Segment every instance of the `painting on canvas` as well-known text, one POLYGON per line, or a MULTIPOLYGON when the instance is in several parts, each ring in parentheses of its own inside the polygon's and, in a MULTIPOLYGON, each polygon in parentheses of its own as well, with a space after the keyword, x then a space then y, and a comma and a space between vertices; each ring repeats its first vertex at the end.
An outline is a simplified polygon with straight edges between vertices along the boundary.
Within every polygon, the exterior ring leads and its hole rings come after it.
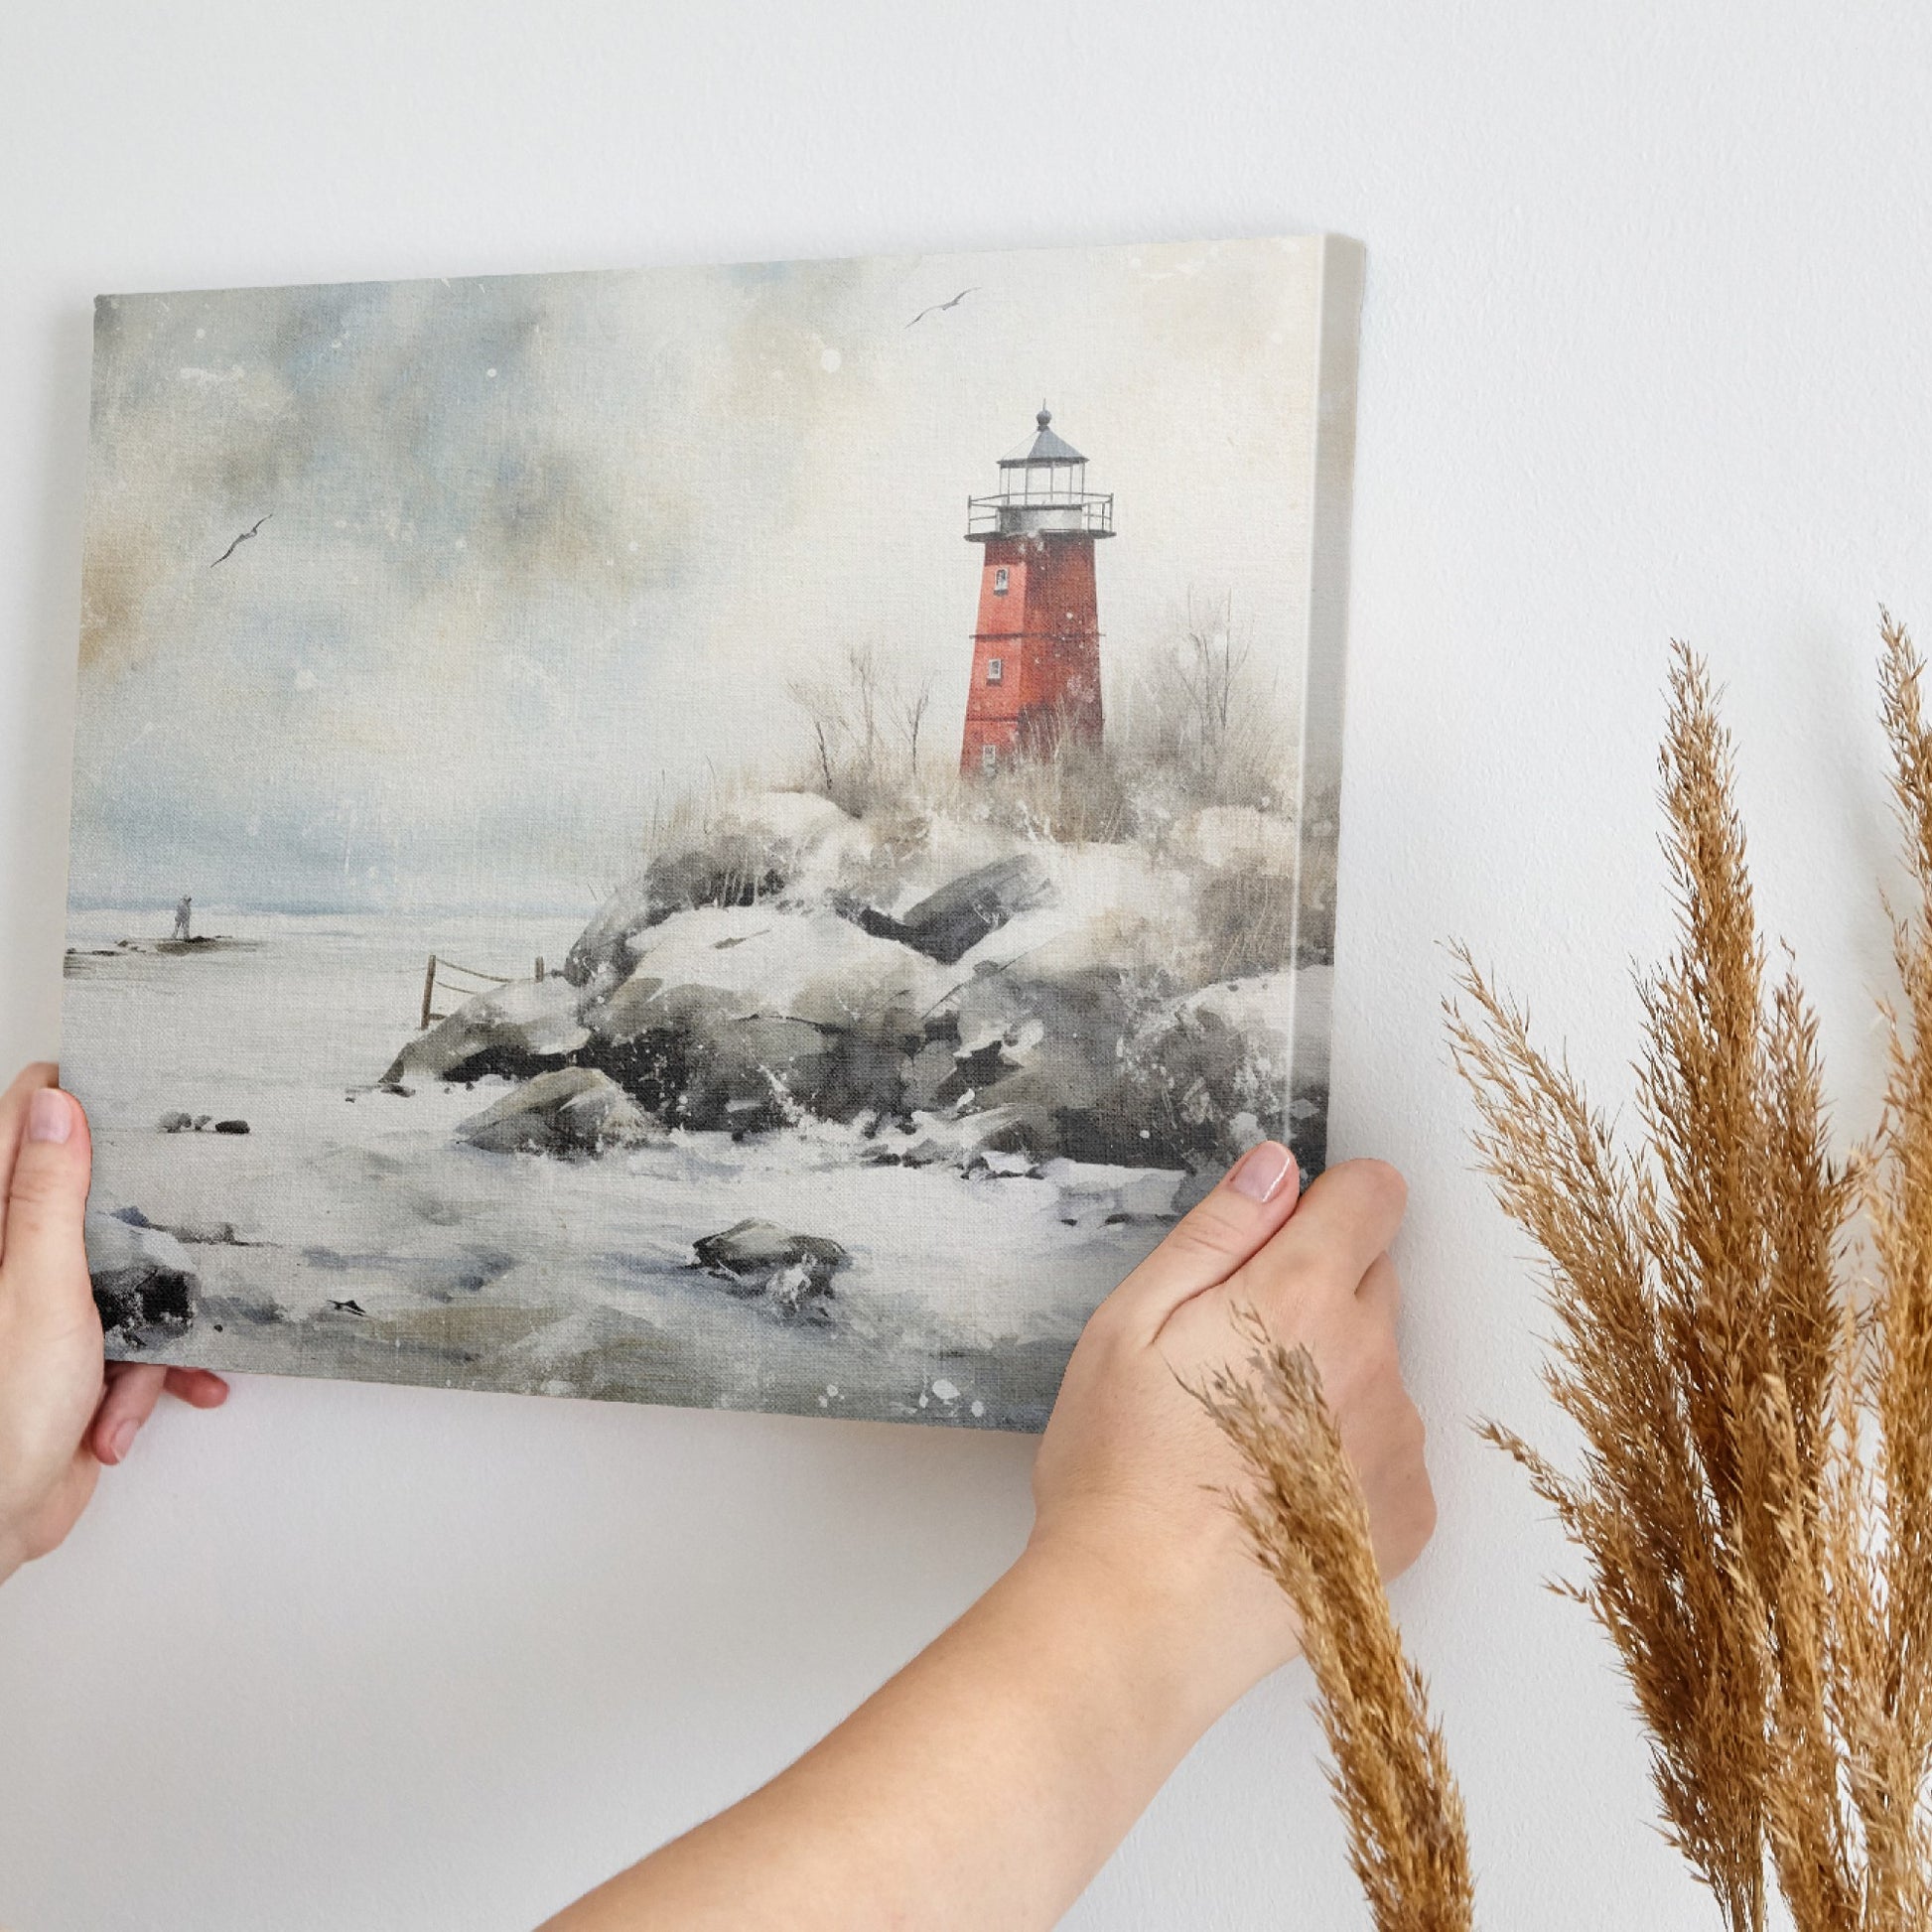
POLYGON ((1322 238, 105 297, 97 304, 63 1064, 97 1137, 88 1253, 112 1354, 227 1368, 1020 1429, 1041 1425, 1084 1315, 1247 1144, 1276 1135, 1312 1171, 1323 1162, 1359 247, 1322 238))

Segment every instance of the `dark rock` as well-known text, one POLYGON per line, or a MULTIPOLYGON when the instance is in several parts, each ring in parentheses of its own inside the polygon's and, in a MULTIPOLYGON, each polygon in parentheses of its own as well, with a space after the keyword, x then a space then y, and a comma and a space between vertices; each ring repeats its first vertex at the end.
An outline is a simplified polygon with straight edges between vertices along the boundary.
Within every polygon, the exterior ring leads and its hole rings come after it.
POLYGON ((896 929, 879 934, 900 940, 940 962, 950 965, 1014 916, 1048 902, 1052 887, 1042 867, 1032 855, 1024 853, 993 862, 943 886, 892 922, 896 929))
POLYGON ((1289 1129, 1290 1040, 1285 1030, 1286 988, 1278 976, 1212 984, 1150 1015, 1124 1044, 1117 1066, 1083 1112, 1062 1119, 1059 1151, 1076 1160, 1218 1173, 1264 1135, 1288 1141, 1305 1160, 1311 1151, 1289 1129))
POLYGON ((897 1115, 906 1104, 906 1056, 897 1044, 854 1031, 830 1035, 829 1046, 815 1080, 801 1095, 812 1112, 823 1119, 850 1123, 868 1115, 877 1120, 897 1115))
POLYGON ((701 1238, 693 1245, 697 1265, 724 1283, 732 1294, 748 1298, 767 1296, 787 1313, 823 1314, 833 1295, 833 1276, 850 1263, 848 1251, 829 1237, 791 1232, 769 1221, 748 1218, 717 1234, 701 1238))
POLYGON ((591 1068, 573 1066, 540 1074, 487 1108, 458 1124, 457 1137, 482 1150, 500 1153, 595 1154, 614 1147, 637 1146, 657 1136, 659 1129, 608 1074, 591 1068))
POLYGON ((234 1118, 214 1122, 213 1133, 225 1135, 248 1135, 251 1130, 248 1122, 242 1119, 234 1118))
POLYGON ((830 904, 844 917, 872 936, 888 939, 900 944, 911 944, 911 929, 902 921, 843 892, 831 894, 830 904))
POLYGON ((1026 970, 988 968, 961 988, 954 1007, 959 1039, 954 1072, 938 1091, 941 1102, 999 1111, 1003 1125, 984 1145, 1033 1155, 1078 1154, 1078 1158, 1157 1166, 1145 1144, 1148 1115, 1119 1095, 1123 1064, 1142 1021, 1147 998, 1130 976, 1111 968, 1081 966, 1045 974, 1031 961, 1026 970), (1073 1142, 1084 1134, 1089 1142, 1077 1150, 1073 1142), (1096 1125, 1097 1112, 1111 1116, 1096 1125))
POLYGON ((193 1321, 200 1277, 174 1235, 113 1213, 87 1216, 85 1240, 95 1303, 107 1337, 136 1347, 160 1333, 183 1330, 193 1321))
POLYGON ((941 1103, 942 1090, 955 1073, 956 1061, 953 1046, 943 1041, 935 1040, 924 1043, 906 1063, 903 1074, 904 1104, 909 1108, 929 1111, 941 1103))
POLYGON ((684 1042, 685 1083, 674 1098, 669 1118, 679 1125, 703 1131, 754 1132, 794 1124, 828 1074, 827 1038, 817 1028, 793 1020, 758 1018, 728 1021, 693 1030, 684 1042))

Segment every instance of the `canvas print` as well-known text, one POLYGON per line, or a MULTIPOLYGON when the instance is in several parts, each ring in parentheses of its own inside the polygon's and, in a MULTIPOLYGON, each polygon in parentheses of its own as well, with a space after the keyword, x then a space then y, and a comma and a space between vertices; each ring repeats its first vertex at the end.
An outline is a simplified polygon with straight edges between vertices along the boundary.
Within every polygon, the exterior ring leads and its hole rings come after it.
POLYGON ((1276 1135, 1312 1171, 1324 1155, 1359 247, 1311 238, 103 297, 96 318, 63 1063, 97 1136, 88 1253, 112 1354, 216 1367, 1014 1429, 1040 1427, 1085 1315, 1248 1144, 1276 1135))

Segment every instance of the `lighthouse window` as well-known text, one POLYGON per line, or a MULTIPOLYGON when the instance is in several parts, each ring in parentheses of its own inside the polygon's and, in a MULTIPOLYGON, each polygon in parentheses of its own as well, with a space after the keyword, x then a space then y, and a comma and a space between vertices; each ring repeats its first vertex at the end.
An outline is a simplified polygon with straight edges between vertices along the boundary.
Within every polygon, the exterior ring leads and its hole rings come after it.
POLYGON ((995 769, 997 762, 997 750, 991 743, 983 745, 981 759, 983 770, 989 772, 995 769))
POLYGON ((1009 567, 996 567, 994 575, 994 594, 999 595, 1007 595, 1009 587, 1009 567))
POLYGON ((987 669, 987 683, 992 684, 998 684, 1003 681, 1004 665, 1002 657, 993 657, 988 660, 987 669))

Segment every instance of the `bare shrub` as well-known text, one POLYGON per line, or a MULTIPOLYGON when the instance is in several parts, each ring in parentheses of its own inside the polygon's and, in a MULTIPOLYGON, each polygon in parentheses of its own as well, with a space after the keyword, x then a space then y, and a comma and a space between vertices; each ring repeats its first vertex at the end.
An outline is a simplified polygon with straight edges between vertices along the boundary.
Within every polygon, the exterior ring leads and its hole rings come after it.
POLYGON ((808 734, 807 763, 798 780, 856 816, 866 816, 878 807, 904 803, 917 788, 920 766, 920 740, 931 697, 931 677, 911 681, 889 669, 878 646, 870 641, 850 643, 832 667, 792 678, 786 691, 805 718, 808 734))
POLYGON ((1174 809, 1227 804, 1280 813, 1292 795, 1298 755, 1290 714, 1275 678, 1257 659, 1249 629, 1235 619, 1231 596, 1204 600, 1192 595, 1172 632, 1147 652, 1130 683, 1124 719, 1114 735, 1123 782, 1153 800, 1169 797, 1174 809))

